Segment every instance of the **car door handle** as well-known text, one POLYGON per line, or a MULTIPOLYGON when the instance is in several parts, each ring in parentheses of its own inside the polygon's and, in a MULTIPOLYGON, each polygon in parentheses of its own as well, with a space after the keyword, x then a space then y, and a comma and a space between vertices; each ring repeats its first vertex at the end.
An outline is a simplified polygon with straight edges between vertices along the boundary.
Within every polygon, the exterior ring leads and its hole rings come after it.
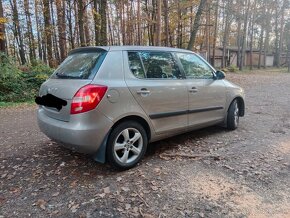
POLYGON ((146 89, 142 89, 138 91, 137 90, 137 94, 150 94, 150 91, 146 89))
POLYGON ((192 93, 198 92, 198 89, 195 87, 191 87, 193 88, 189 89, 189 92, 192 93))

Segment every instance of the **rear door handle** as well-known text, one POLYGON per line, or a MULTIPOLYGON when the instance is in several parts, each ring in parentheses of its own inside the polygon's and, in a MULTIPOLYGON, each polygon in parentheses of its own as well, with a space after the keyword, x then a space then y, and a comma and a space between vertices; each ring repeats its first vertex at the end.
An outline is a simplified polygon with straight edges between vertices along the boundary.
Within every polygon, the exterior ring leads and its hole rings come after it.
POLYGON ((189 90, 190 93, 194 93, 198 92, 198 89, 195 87, 193 87, 190 89, 189 90))
POLYGON ((146 89, 142 89, 138 91, 137 90, 137 94, 142 94, 145 95, 143 94, 147 95, 145 94, 150 94, 150 91, 146 89))

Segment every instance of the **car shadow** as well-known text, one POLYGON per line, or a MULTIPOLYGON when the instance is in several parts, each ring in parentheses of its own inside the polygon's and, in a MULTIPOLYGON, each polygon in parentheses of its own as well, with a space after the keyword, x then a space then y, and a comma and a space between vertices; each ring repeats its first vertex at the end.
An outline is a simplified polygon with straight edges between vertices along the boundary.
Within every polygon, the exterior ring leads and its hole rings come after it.
MULTIPOLYGON (((50 174, 55 175, 62 175, 62 177, 69 177, 71 182, 75 180, 80 181, 92 181, 100 177, 116 178, 116 176, 125 174, 122 171, 116 170, 111 167, 107 164, 102 164, 93 160, 90 155, 81 154, 70 150, 57 143, 50 141, 44 141, 40 148, 34 151, 28 159, 30 159, 32 165, 30 169, 31 173, 35 170, 41 169, 42 172, 49 172, 43 175, 43 178, 50 174)), ((202 140, 204 138, 217 134, 225 133, 227 131, 223 128, 218 126, 206 128, 200 130, 194 131, 149 144, 144 160, 134 168, 128 172, 137 171, 144 168, 145 162, 149 162, 159 154, 166 151, 170 152, 179 146, 184 144, 188 141, 202 140)))
POLYGON ((217 134, 219 134, 227 132, 227 131, 224 127, 218 126, 211 126, 213 127, 209 127, 198 130, 192 131, 182 134, 175 136, 162 140, 155 142, 149 144, 147 149, 146 156, 147 158, 164 152, 176 149, 179 145, 183 145, 184 144, 188 141, 192 142, 197 141, 199 141, 207 137, 217 134))

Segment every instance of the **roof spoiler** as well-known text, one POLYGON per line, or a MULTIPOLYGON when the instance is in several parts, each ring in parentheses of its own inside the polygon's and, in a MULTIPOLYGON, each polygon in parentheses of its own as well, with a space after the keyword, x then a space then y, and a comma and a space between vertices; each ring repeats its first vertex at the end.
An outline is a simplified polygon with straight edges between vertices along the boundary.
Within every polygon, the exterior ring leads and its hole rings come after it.
POLYGON ((109 51, 109 48, 107 47, 79 47, 81 48, 77 48, 72 50, 67 54, 70 55, 77 53, 93 52, 109 51))

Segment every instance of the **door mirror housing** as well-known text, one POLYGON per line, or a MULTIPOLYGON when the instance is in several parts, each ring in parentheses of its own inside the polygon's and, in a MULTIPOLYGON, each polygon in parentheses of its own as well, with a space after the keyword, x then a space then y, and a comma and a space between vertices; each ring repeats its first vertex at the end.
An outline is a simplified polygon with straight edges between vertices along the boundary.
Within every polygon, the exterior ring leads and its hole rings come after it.
POLYGON ((215 79, 217 80, 221 80, 225 78, 225 73, 223 71, 219 71, 219 70, 215 72, 215 79))

